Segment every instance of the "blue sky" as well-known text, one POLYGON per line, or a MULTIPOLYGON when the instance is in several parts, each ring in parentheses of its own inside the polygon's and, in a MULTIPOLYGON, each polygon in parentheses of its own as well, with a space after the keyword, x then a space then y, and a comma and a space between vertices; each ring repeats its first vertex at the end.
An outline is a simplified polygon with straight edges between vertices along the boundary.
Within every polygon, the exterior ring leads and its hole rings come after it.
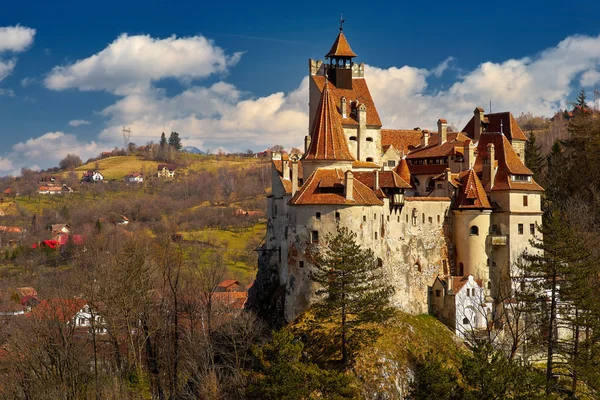
POLYGON ((307 129, 307 58, 322 58, 337 35, 340 12, 345 16, 345 33, 360 62, 367 64, 366 77, 386 128, 433 127, 440 116, 461 129, 475 106, 488 107, 491 98, 495 110, 526 111, 547 115, 566 104, 582 86, 590 89, 600 81, 600 29, 595 16, 600 15, 600 2, 584 2, 571 7, 565 2, 538 1, 516 2, 325 2, 309 6, 307 2, 199 2, 147 1, 59 2, 35 1, 0 5, 0 174, 13 173, 23 167, 53 167, 67 152, 75 152, 85 159, 121 143, 120 126, 132 126, 134 140, 138 145, 159 137, 162 131, 178 130, 186 143, 205 149, 260 150, 278 142, 287 146, 300 145, 307 129))

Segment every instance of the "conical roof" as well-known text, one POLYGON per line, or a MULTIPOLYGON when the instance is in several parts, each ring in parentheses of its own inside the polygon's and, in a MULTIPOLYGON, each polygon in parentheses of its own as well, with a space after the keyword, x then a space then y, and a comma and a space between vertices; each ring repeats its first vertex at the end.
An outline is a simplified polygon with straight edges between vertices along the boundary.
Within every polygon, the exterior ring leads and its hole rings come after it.
POLYGON ((340 32, 328 53, 324 57, 355 57, 357 56, 352 50, 349 45, 347 40, 342 32, 340 32))
POLYGON ((474 170, 475 169, 470 169, 468 174, 463 182, 453 208, 462 209, 492 209, 492 208, 482 184, 474 170))
POLYGON ((304 156, 304 160, 325 160, 354 161, 354 157, 350 154, 335 100, 327 83, 326 83, 322 92, 320 102, 315 117, 311 134, 311 142, 307 152, 304 156))
POLYGON ((396 169, 396 173, 405 181, 410 184, 411 182, 411 176, 410 172, 406 158, 402 158, 400 162, 400 163, 396 169))

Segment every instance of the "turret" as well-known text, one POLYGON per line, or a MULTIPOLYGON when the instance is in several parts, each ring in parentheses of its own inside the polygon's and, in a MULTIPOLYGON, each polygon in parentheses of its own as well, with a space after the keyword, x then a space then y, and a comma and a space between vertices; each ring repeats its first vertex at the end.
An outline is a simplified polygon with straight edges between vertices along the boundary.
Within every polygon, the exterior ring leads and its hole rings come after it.
POLYGON ((484 119, 484 112, 483 108, 477 107, 474 111, 474 136, 473 138, 474 142, 478 143, 481 135, 483 133, 484 119))

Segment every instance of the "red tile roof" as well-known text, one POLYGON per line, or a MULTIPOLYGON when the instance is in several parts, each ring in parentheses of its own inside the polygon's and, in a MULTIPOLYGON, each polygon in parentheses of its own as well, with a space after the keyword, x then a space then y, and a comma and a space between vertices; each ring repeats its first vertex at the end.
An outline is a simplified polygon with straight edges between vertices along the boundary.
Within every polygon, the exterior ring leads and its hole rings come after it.
MULTIPOLYGON (((366 105, 367 125, 381 127, 382 124, 366 82, 365 78, 352 78, 352 89, 343 89, 337 88, 330 81, 328 84, 332 93, 338 113, 343 125, 358 125, 357 114, 351 111, 357 102, 366 105), (342 97, 346 97, 347 101, 347 118, 342 118, 340 106, 342 97)), ((323 76, 312 75, 311 77, 320 91, 322 91, 325 84, 326 78, 323 76)))
POLYGON ((355 161, 352 163, 352 167, 355 168, 373 168, 378 169, 381 167, 380 166, 373 162, 361 161, 355 161))
POLYGON ((405 181, 409 183, 413 183, 411 181, 411 175, 409 166, 407 161, 404 157, 400 162, 398 166, 396 168, 396 173, 405 181))
POLYGON ((357 56, 352 50, 344 34, 340 32, 337 37, 328 53, 324 57, 355 57, 357 56))
MULTIPOLYGON (((411 188, 411 185, 399 176, 396 172, 392 171, 379 171, 379 188, 400 188, 404 189, 411 188)), ((354 172, 354 178, 359 180, 366 186, 372 189, 374 188, 375 175, 375 171, 366 171, 362 172, 356 171, 358 172, 354 172)))
POLYGON ((306 160, 327 160, 354 161, 354 157, 350 153, 344 132, 341 123, 341 119, 337 110, 336 103, 328 84, 325 84, 317 110, 311 134, 311 140, 309 148, 303 158, 306 160))
POLYGON ((494 144, 495 159, 497 162, 497 166, 495 178, 492 190, 506 190, 511 189, 518 190, 543 191, 543 188, 533 180, 533 173, 522 162, 505 135, 498 133, 484 133, 481 136, 477 149, 477 157, 475 161, 474 168, 476 172, 481 173, 483 169, 484 161, 488 158, 487 149, 487 145, 490 143, 494 144), (511 175, 526 175, 531 176, 531 182, 516 181, 512 181, 511 175))
MULTIPOLYGON (((513 115, 509 112, 500 112, 502 113, 485 114, 484 116, 488 121, 486 132, 500 133, 501 129, 500 130, 501 120, 503 126, 502 131, 509 141, 514 140, 519 140, 526 141, 527 139, 513 115)), ((463 129, 463 130, 469 137, 474 138, 474 117, 472 117, 463 129)))
POLYGON ((220 288, 228 288, 233 285, 235 285, 240 286, 239 281, 238 281, 234 279, 228 279, 221 282, 217 285, 220 288))
POLYGON ((466 177, 463 181, 455 202, 452 208, 459 209, 492 209, 491 205, 488 199, 485 191, 477 175, 473 169, 471 169, 466 177))
POLYGON ((62 322, 67 322, 73 319, 78 312, 84 308, 87 303, 82 299, 69 299, 54 298, 50 299, 44 299, 33 309, 30 315, 42 319, 56 319, 62 322))
POLYGON ((345 176, 341 169, 327 169, 319 168, 311 175, 289 202, 290 205, 305 205, 330 204, 353 205, 383 205, 382 201, 378 199, 375 193, 356 178, 353 182, 353 199, 346 199, 344 194, 345 186, 345 176))
POLYGON ((439 134, 432 134, 429 139, 428 146, 421 148, 419 147, 410 152, 407 158, 410 159, 429 158, 436 157, 443 157, 456 154, 459 147, 462 154, 462 147, 464 146, 464 142, 469 139, 464 133, 450 133, 447 137, 447 141, 438 146, 439 138, 439 134))
POLYGON ((420 145, 421 142, 422 130, 401 130, 381 129, 381 139, 382 147, 392 145, 397 150, 404 153, 406 155, 411 150, 420 145))

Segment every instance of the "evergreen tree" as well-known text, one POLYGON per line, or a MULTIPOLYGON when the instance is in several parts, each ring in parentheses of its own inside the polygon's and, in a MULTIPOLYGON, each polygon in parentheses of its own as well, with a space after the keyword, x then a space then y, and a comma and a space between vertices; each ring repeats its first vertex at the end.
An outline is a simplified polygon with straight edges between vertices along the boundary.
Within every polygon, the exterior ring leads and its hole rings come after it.
POLYGON ((159 144, 160 147, 166 147, 167 143, 167 140, 164 132, 162 132, 159 144))
POLYGON ((580 107, 582 111, 588 108, 587 105, 586 101, 586 97, 585 90, 581 88, 580 92, 577 97, 575 102, 573 103, 572 104, 577 107, 580 107))
POLYGON ((525 163, 528 168, 534 173, 534 179, 539 182, 541 182, 542 175, 545 164, 545 159, 541 152, 541 146, 536 145, 536 138, 535 134, 532 129, 529 135, 528 139, 525 145, 525 163))
POLYGON ((176 132, 171 132, 168 142, 169 146, 176 151, 180 151, 182 149, 182 145, 181 140, 178 133, 176 132))
POLYGON ((361 248, 356 241, 356 234, 345 228, 340 228, 335 236, 331 234, 326 237, 326 242, 317 253, 311 255, 315 268, 308 276, 322 287, 315 293, 321 297, 314 307, 316 319, 321 324, 331 323, 334 327, 334 341, 340 348, 342 365, 347 366, 352 352, 370 340, 374 340, 379 331, 368 323, 383 323, 393 316, 394 311, 390 304, 390 297, 393 292, 392 286, 385 284, 383 278, 383 266, 375 257, 372 250, 361 248))
POLYGON ((423 359, 416 362, 414 370, 414 378, 409 385, 409 393, 408 398, 412 400, 427 400, 431 399, 444 400, 451 400, 459 398, 460 389, 456 372, 455 372, 445 365, 444 361, 440 359, 437 355, 430 351, 423 359))
POLYGON ((160 160, 166 160, 167 158, 168 149, 168 145, 166 137, 164 132, 163 131, 159 142, 158 154, 157 157, 160 160))

